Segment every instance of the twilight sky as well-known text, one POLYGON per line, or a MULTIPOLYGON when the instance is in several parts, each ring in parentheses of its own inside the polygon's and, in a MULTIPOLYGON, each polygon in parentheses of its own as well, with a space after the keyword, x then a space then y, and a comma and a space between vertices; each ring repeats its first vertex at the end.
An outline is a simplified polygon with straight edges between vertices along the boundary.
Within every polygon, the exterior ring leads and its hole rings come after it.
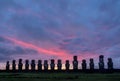
MULTIPOLYGON (((89 58, 94 58, 98 63, 98 56, 101 54, 105 55, 105 59, 107 59, 107 57, 112 57, 114 61, 115 65, 115 67, 120 68, 120 65, 118 65, 120 57, 120 0, 0 0, 0 60, 1 64, 6 62, 7 60, 20 59, 18 58, 29 59, 39 59, 46 60, 44 59, 51 60, 49 59, 53 58, 56 60, 60 58, 64 61, 64 60, 68 59, 72 61, 72 56, 75 55, 79 56, 80 63, 82 59, 86 59, 89 64, 89 58)), ((96 65, 97 67, 97 62, 96 65)))

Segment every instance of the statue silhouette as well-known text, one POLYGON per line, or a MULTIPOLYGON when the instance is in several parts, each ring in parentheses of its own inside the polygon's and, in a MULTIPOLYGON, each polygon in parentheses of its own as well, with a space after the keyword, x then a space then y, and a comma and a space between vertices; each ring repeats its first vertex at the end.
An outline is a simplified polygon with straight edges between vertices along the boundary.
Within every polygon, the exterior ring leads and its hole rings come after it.
POLYGON ((38 60, 38 70, 41 71, 42 69, 42 60, 38 60))
POLYGON ((94 70, 94 61, 91 57, 89 65, 90 69, 90 70, 94 70))
POLYGON ((66 71, 69 71, 70 64, 68 59, 67 61, 66 59, 66 65, 65 63, 66 71))
POLYGON ((25 60, 25 70, 28 71, 29 69, 29 60, 25 60))
POLYGON ((35 71, 35 60, 32 60, 31 63, 31 70, 34 71, 35 71))
POLYGON ((48 61, 46 60, 44 60, 44 70, 48 70, 48 61))
POLYGON ((104 70, 104 57, 105 56, 101 55, 99 57, 99 68, 100 70, 104 70))
POLYGON ((22 59, 19 59, 18 68, 19 71, 22 71, 23 64, 22 63, 22 59))
POLYGON ((10 65, 8 60, 6 63, 6 71, 9 71, 10 69, 10 65))
POLYGON ((107 62, 108 68, 108 70, 113 70, 113 63, 112 58, 108 58, 108 64, 107 62))
POLYGON ((77 56, 74 56, 73 59, 73 70, 78 70, 78 63, 77 56))
POLYGON ((51 70, 54 70, 55 68, 55 63, 54 59, 51 59, 51 63, 50 66, 51 70))
POLYGON ((12 70, 15 71, 16 71, 16 60, 13 60, 12 63, 12 70))
POLYGON ((59 71, 62 70, 62 62, 59 58, 58 62, 57 67, 59 71))
POLYGON ((86 70, 87 66, 86 60, 84 58, 82 61, 82 70, 86 70))

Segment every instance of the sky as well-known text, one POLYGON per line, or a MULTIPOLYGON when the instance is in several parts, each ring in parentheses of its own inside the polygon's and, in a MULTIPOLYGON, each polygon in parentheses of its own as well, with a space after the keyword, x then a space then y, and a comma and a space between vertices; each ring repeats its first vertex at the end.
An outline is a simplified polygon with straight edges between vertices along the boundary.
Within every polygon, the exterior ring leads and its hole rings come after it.
POLYGON ((68 60, 72 61, 75 54, 76 56, 77 54, 80 64, 82 59, 86 59, 88 64, 90 58, 94 58, 96 66, 98 65, 97 63, 99 59, 98 59, 101 54, 105 56, 105 60, 107 63, 107 58, 109 57, 113 58, 114 65, 116 68, 120 68, 120 36, 120 0, 0 0, 0 67, 5 67, 3 66, 7 60, 12 61, 13 59, 17 60, 20 58, 24 59, 23 60, 27 59, 32 60, 30 59, 34 59, 37 61, 38 59, 45 60, 55 59, 57 62, 58 58, 63 60, 63 62, 68 59, 68 60))

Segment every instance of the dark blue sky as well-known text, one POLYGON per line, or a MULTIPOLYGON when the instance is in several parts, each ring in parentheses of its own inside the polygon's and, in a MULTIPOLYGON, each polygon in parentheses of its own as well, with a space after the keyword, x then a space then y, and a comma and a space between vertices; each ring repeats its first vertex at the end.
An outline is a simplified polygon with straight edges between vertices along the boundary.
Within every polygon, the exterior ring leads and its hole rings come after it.
MULTIPOLYGON (((120 58, 120 0, 0 0, 0 61, 4 63, 7 60, 23 58, 24 59, 48 59, 55 58, 56 60, 59 58, 63 59, 63 60, 67 59, 71 59, 73 55, 78 55, 80 60, 84 58, 88 60, 90 60, 87 58, 93 58, 97 60, 98 56, 101 54, 105 55, 105 57, 112 57, 114 60, 116 66, 118 62, 120 58)), ((115 67, 120 67, 119 65, 115 67)))

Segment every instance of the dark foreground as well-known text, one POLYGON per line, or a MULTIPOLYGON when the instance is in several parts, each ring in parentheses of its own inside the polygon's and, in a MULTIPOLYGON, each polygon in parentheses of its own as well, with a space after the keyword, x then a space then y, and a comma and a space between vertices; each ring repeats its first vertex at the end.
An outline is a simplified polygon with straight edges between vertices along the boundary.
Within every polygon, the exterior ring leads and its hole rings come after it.
POLYGON ((102 74, 103 73, 6 73, 2 72, 1 74, 0 72, 0 81, 120 81, 120 73, 108 73, 110 74, 106 73, 102 74))

